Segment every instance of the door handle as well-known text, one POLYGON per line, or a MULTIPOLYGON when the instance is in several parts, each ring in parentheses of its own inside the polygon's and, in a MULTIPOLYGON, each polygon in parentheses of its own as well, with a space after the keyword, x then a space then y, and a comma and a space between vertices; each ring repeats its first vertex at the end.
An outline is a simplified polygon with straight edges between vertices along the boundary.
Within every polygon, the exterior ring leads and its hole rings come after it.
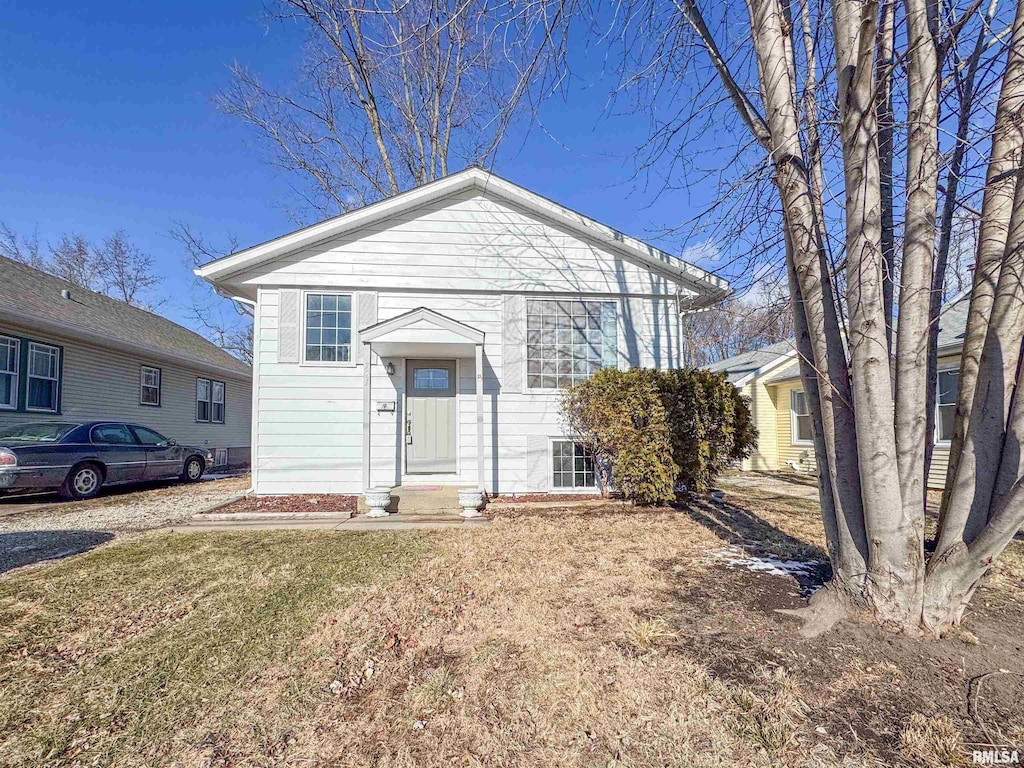
POLYGON ((407 418, 406 427, 406 443, 411 445, 413 441, 412 438, 412 420, 407 418))

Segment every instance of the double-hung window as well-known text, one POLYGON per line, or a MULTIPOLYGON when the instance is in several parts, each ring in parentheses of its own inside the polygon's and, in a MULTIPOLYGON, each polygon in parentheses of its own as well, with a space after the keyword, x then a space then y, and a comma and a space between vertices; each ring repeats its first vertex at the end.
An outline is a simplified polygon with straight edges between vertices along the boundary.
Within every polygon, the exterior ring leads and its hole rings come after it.
POLYGON ((811 418, 806 393, 801 390, 793 390, 791 396, 792 444, 809 444, 813 442, 813 436, 811 418))
POLYGON ((306 293, 305 298, 305 335, 305 362, 350 362, 352 358, 352 299, 351 295, 311 293, 306 293))
POLYGON ((556 489, 593 489, 596 485, 593 459, 589 452, 581 445, 573 441, 567 440, 554 440, 552 444, 553 470, 553 479, 552 486, 556 489))
POLYGON ((556 389, 571 386, 588 378, 605 366, 614 367, 617 359, 616 334, 616 302, 573 300, 532 300, 527 301, 527 387, 533 389, 556 389))
POLYGON ((150 406, 161 406, 161 383, 162 373, 160 368, 142 365, 140 368, 140 404, 150 406))
POLYGON ((940 370, 937 375, 935 441, 942 443, 951 441, 953 436, 960 374, 958 369, 950 369, 948 370, 940 370))
POLYGON ((31 341, 28 346, 27 397, 27 409, 33 411, 57 412, 59 401, 60 351, 58 347, 31 341))
POLYGON ((0 409, 16 409, 18 405, 18 396, 20 353, 21 348, 19 339, 4 336, 0 336, 0 409))
POLYGON ((200 378, 196 379, 196 420, 205 423, 225 423, 225 386, 224 382, 200 378))

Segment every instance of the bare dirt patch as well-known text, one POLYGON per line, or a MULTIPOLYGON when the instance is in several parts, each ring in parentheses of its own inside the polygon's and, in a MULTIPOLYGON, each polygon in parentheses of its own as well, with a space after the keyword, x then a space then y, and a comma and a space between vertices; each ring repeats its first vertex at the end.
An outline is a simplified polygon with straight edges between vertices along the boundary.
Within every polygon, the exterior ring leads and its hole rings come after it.
POLYGON ((246 497, 226 506, 206 511, 219 514, 286 513, 298 514, 309 513, 355 512, 357 508, 358 496, 327 494, 296 494, 280 496, 246 497))

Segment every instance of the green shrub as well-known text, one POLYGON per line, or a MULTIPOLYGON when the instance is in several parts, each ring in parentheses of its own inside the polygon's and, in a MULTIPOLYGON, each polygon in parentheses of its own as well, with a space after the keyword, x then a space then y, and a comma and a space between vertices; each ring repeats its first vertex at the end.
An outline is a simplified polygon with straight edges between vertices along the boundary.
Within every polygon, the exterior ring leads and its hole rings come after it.
POLYGON ((624 371, 605 369, 563 393, 562 411, 569 433, 591 453, 604 493, 613 484, 635 503, 650 504, 672 500, 677 482, 696 492, 706 492, 730 461, 748 457, 757 442, 747 401, 723 375, 688 369, 665 371, 635 368, 624 371))

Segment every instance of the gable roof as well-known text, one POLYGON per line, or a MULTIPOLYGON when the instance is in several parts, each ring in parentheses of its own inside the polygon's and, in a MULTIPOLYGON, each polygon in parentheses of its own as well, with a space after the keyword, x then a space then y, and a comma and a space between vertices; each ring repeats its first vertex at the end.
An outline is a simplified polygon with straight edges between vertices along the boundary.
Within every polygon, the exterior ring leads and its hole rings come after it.
POLYGON ((197 334, 167 319, 12 260, 0 256, 0 319, 20 325, 61 334, 101 346, 142 352, 182 364, 196 366, 246 378, 252 377, 249 366, 197 334), (62 296, 63 290, 69 291, 70 299, 62 296))
POLYGON ((740 386, 772 366, 790 358, 795 355, 795 348, 793 339, 788 339, 759 349, 747 351, 707 366, 708 370, 715 373, 725 373, 729 382, 740 386))
MULTIPOLYGON (((799 363, 795 358, 794 340, 790 339, 756 350, 751 350, 707 366, 711 372, 725 372, 730 382, 738 385, 747 383, 752 379, 769 372, 773 373, 764 383, 773 384, 800 377, 799 363), (787 365, 779 365, 787 361, 787 365)), ((965 291, 953 297, 942 307, 939 317, 939 329, 937 346, 939 355, 954 353, 963 343, 970 303, 970 291, 965 291)))
POLYGON ((628 236, 479 167, 472 166, 461 171, 374 203, 205 264, 195 270, 195 274, 213 283, 274 259, 464 191, 474 190, 515 205, 564 227, 579 236, 598 242, 637 263, 680 284, 697 295, 696 305, 705 305, 720 300, 731 292, 726 280, 639 240, 628 236))

